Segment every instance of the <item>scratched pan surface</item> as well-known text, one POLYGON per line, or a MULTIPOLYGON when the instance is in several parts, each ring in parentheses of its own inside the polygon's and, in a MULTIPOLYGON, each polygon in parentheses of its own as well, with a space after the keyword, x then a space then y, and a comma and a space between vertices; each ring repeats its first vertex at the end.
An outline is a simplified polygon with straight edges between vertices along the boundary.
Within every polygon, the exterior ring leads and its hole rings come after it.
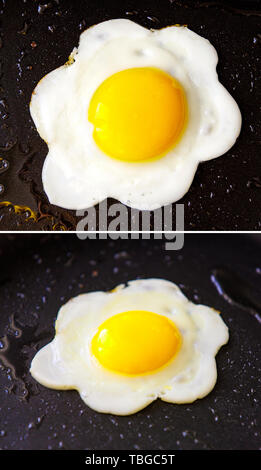
MULTIPOLYGON (((259 144, 260 132, 257 104, 260 100, 260 93, 257 89, 258 64, 260 41, 258 1, 186 1, 164 0, 156 2, 145 0, 94 1, 80 0, 73 2, 69 0, 53 0, 49 2, 0 0, 1 33, 0 116, 1 121, 0 136, 0 158, 8 161, 8 170, 0 160, 0 201, 31 208, 34 212, 32 218, 29 211, 16 209, 9 205, 0 209, 0 228, 6 230, 75 230, 78 219, 73 211, 66 210, 50 205, 43 191, 41 179, 42 166, 47 153, 47 147, 38 134, 30 117, 28 104, 34 87, 44 75, 66 62, 71 51, 78 43, 80 33, 89 26, 108 19, 120 17, 131 19, 148 28, 161 28, 174 23, 187 24, 191 29, 210 40, 217 50, 219 57, 218 72, 221 81, 237 101, 243 114, 243 129, 236 145, 223 157, 201 164, 189 191, 181 201, 185 208, 185 230, 260 230, 261 178, 261 165, 259 144)), ((116 201, 109 199, 108 206, 116 201)), ((172 217, 175 221, 175 210, 172 217)))
POLYGON ((74 234, 39 235, 21 234, 11 237, 3 233, 0 238, 1 262, 0 285, 1 310, 0 323, 0 449, 143 449, 147 450, 160 449, 166 450, 181 449, 258 449, 260 442, 258 422, 260 391, 260 324, 251 312, 255 307, 260 313, 261 245, 261 236, 222 234, 186 234, 184 248, 178 251, 166 251, 164 240, 79 240, 74 234), (208 305, 220 310, 230 332, 230 342, 220 350, 217 356, 218 380, 214 390, 206 397, 191 404, 177 405, 158 400, 133 416, 120 417, 97 413, 86 406, 75 391, 57 391, 46 388, 35 382, 28 372, 32 358, 38 349, 51 340, 54 334, 54 323, 59 307, 72 297, 81 293, 97 290, 108 290, 129 280, 150 277, 165 278, 177 283, 191 301, 208 305), (214 272, 221 269, 230 274, 229 289, 221 296, 212 280, 214 272))

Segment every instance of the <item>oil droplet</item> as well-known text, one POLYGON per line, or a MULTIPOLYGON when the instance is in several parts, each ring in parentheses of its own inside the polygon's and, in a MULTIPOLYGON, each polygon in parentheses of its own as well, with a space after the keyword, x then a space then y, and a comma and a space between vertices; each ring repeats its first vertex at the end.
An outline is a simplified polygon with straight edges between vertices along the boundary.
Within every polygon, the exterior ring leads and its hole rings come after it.
POLYGON ((28 31, 29 27, 29 25, 25 22, 23 27, 22 30, 18 31, 19 34, 26 35, 28 31))
POLYGON ((38 7, 38 12, 39 14, 43 14, 47 9, 52 7, 52 5, 50 2, 46 4, 40 4, 38 7))
POLYGON ((55 31, 56 27, 55 25, 49 25, 48 28, 48 30, 52 33, 55 31))
POLYGON ((147 16, 147 19, 152 22, 155 23, 159 23, 160 22, 159 19, 153 16, 147 16))
POLYGON ((32 211, 29 207, 23 206, 13 205, 11 202, 7 201, 2 201, 4 202, 0 202, 0 208, 3 207, 12 207, 14 210, 16 214, 20 214, 25 213, 26 217, 26 220, 32 219, 35 221, 37 221, 37 216, 36 212, 32 211))
MULTIPOLYGON (((44 331, 40 333, 36 333, 38 322, 34 321, 32 326, 18 324, 13 315, 11 315, 9 319, 9 324, 6 329, 6 334, 1 338, 0 359, 3 368, 6 372, 11 384, 6 389, 6 393, 13 393, 20 399, 26 401, 29 397, 30 393, 37 393, 37 388, 34 389, 34 385, 28 379, 28 373, 30 362, 32 358, 32 351, 36 352, 39 342, 46 338, 50 339, 50 332, 44 331)), ((40 424, 39 419, 36 423, 40 424)))
POLYGON ((215 286, 218 292, 228 303, 233 304, 240 307, 248 312, 257 319, 260 324, 261 322, 261 318, 258 312, 261 312, 261 306, 256 299, 257 295, 254 291, 253 287, 246 281, 244 280, 231 270, 227 268, 218 267, 212 270, 211 276, 211 280, 215 286))
POLYGON ((44 417, 44 415, 43 415, 38 417, 37 416, 36 421, 34 421, 30 422, 27 427, 29 429, 27 430, 38 429, 43 421, 44 417))
POLYGON ((261 178, 258 176, 254 177, 256 176, 252 177, 252 179, 247 182, 247 187, 250 188, 261 188, 261 178))
POLYGON ((80 22, 79 27, 80 31, 83 31, 86 27, 86 22, 84 19, 80 22))
POLYGON ((1 174, 8 170, 9 166, 9 162, 6 159, 0 158, 0 174, 1 174))

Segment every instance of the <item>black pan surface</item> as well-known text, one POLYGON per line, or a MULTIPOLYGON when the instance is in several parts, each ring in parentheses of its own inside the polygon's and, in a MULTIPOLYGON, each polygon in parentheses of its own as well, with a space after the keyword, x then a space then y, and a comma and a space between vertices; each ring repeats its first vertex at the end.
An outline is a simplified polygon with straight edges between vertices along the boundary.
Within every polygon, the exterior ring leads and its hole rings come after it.
POLYGON ((0 281, 1 314, 0 319, 0 449, 42 449, 171 450, 204 449, 253 450, 260 448, 260 407, 260 324, 254 313, 260 313, 261 236, 223 234, 186 234, 184 248, 178 251, 166 251, 164 240, 79 240, 74 234, 0 235, 1 266, 0 281), (157 277, 174 281, 193 302, 206 304, 220 311, 230 331, 230 342, 220 350, 217 356, 218 379, 214 390, 206 397, 191 404, 177 405, 165 403, 158 400, 143 410, 131 416, 121 417, 96 413, 84 404, 76 391, 59 391, 47 389, 35 382, 28 372, 32 358, 38 349, 51 340, 54 334, 54 323, 59 307, 72 297, 81 293, 97 290, 108 290, 130 279, 157 277), (213 274, 222 273, 230 279, 223 290, 214 281, 213 274))
MULTIPOLYGON (((21 208, 10 205, 0 207, 0 230, 75 230, 78 220, 74 212, 50 205, 43 191, 41 176, 42 166, 47 153, 47 146, 40 138, 30 117, 29 110, 30 97, 35 86, 44 75, 66 62, 72 50, 78 43, 80 33, 89 26, 111 18, 128 18, 148 28, 160 28, 173 24, 187 24, 189 28, 210 40, 217 50, 219 57, 218 71, 220 80, 237 101, 243 116, 243 129, 235 146, 224 156, 200 165, 190 190, 181 200, 185 208, 185 230, 259 230, 261 197, 260 123, 257 104, 260 100, 260 92, 256 86, 259 74, 260 14, 257 1, 192 1, 164 0, 158 1, 142 0, 89 1, 53 0, 49 2, 0 0, 1 33, 0 50, 1 55, 0 92, 0 158, 8 161, 9 168, 2 172, 5 168, 0 161, 0 202, 8 202, 21 208)), ((175 230, 175 210, 173 209, 173 225, 175 230)), ((115 201, 109 199, 109 206, 115 201)))

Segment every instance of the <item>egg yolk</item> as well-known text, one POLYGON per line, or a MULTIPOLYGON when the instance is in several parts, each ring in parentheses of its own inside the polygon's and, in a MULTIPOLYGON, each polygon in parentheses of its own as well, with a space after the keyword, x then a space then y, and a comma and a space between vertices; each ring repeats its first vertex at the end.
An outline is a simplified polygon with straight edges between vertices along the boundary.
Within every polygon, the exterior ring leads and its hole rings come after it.
POLYGON ((100 149, 109 156, 120 160, 134 162, 161 157, 172 147, 176 145, 180 139, 185 127, 187 112, 187 107, 185 93, 180 83, 170 75, 156 68, 146 67, 127 69, 116 73, 105 80, 94 93, 89 106, 88 119, 94 125, 93 138, 100 149))
POLYGON ((181 336, 175 324, 166 317, 152 312, 144 311, 129 311, 117 314, 107 319, 99 328, 92 340, 92 353, 102 366, 112 371, 127 375, 138 375, 152 372, 164 366, 172 360, 179 350, 181 345, 181 336))

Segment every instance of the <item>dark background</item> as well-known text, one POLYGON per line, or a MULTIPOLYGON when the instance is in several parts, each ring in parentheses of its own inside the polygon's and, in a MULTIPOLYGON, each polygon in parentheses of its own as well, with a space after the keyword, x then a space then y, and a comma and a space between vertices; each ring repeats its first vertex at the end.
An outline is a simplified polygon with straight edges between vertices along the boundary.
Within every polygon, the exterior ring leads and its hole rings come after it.
POLYGON ((254 304, 260 313, 261 245, 261 235, 209 234, 186 234, 184 248, 178 251, 166 251, 164 240, 79 240, 73 233, 47 235, 0 235, 1 272, 0 276, 0 449, 35 449, 178 450, 203 450, 207 449, 252 450, 260 448, 260 330, 260 324, 251 312, 254 304), (208 396, 191 404, 175 405, 158 400, 146 408, 131 416, 121 417, 96 413, 85 405, 76 391, 56 391, 41 386, 29 374, 30 363, 37 350, 52 339, 54 334, 54 324, 59 307, 72 297, 85 292, 100 290, 108 291, 117 285, 133 279, 155 277, 171 280, 178 284, 187 297, 196 304, 202 303, 221 311, 222 316, 230 331, 229 343, 222 347, 217 356, 218 377, 216 386, 208 396), (218 267, 228 274, 230 286, 225 295, 220 294, 210 278, 218 267))
POLYGON ((217 50, 219 56, 218 73, 221 81, 239 104, 243 117, 243 128, 236 145, 224 156, 200 165, 190 190, 180 202, 185 204, 185 230, 260 230, 260 211, 261 165, 259 145, 260 135, 260 123, 257 104, 260 100, 260 93, 257 89, 258 65, 260 46, 260 13, 257 1, 196 1, 160 0, 156 1, 124 0, 117 1, 57 0, 42 2, 31 0, 0 0, 1 35, 0 48, 0 83, 0 158, 8 159, 9 169, 0 175, 0 184, 4 185, 5 191, 0 197, 0 202, 7 201, 20 206, 31 208, 35 213, 36 222, 30 217, 30 212, 9 206, 0 208, 0 230, 75 230, 77 219, 74 211, 63 210, 49 204, 43 191, 41 179, 41 170, 47 151, 46 145, 40 138, 29 115, 29 101, 34 87, 44 75, 66 62, 73 48, 78 45, 80 33, 93 24, 112 18, 128 18, 148 28, 160 28, 176 23, 187 24, 189 28, 210 40, 217 50))

